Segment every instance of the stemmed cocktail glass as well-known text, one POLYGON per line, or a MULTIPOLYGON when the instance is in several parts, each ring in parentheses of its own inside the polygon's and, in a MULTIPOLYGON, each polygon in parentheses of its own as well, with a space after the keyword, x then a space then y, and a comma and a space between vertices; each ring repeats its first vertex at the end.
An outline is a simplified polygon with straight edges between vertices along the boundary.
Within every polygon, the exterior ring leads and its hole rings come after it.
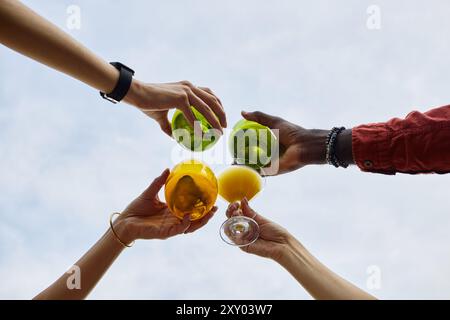
MULTIPOLYGON (((248 166, 238 161, 223 171, 218 177, 219 194, 223 199, 229 203, 240 202, 244 197, 249 201, 259 194, 263 188, 265 180, 257 171, 248 166)), ((250 217, 244 216, 240 207, 233 216, 229 218, 221 225, 220 234, 222 240, 231 245, 238 246, 245 246, 257 241, 259 234, 259 227, 256 221, 250 217)))

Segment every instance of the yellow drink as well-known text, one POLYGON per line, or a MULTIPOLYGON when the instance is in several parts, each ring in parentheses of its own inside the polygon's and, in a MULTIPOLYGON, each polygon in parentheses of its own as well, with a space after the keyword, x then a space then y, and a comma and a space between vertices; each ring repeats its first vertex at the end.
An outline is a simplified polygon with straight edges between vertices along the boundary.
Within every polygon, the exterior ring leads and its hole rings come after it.
POLYGON ((180 163, 173 168, 165 184, 165 197, 169 208, 175 216, 181 219, 187 214, 190 214, 192 221, 200 219, 208 213, 212 208, 216 201, 218 193, 218 186, 216 177, 210 168, 203 162, 196 160, 188 160, 180 163))
POLYGON ((233 165, 222 173, 218 178, 219 190, 219 194, 229 203, 240 201, 245 197, 250 201, 255 195, 261 191, 263 185, 261 176, 254 170, 243 165, 233 165))

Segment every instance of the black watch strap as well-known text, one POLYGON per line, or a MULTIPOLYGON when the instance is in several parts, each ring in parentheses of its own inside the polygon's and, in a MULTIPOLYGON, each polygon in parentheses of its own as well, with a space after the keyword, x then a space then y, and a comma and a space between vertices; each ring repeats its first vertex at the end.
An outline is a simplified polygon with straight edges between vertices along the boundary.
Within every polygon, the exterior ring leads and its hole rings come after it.
POLYGON ((100 92, 100 95, 105 99, 113 103, 117 103, 121 101, 125 97, 128 92, 130 88, 133 76, 135 72, 130 68, 123 64, 119 62, 111 62, 110 64, 114 66, 120 73, 118 81, 115 87, 111 93, 107 94, 103 92, 100 92))

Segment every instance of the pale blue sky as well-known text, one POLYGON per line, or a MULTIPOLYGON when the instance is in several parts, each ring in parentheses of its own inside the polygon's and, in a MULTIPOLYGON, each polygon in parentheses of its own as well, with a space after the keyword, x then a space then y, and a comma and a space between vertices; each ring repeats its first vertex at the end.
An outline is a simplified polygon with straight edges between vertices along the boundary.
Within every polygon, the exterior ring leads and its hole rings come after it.
MULTIPOLYGON (((336 125, 352 126, 406 115, 412 108, 422 110, 450 103, 447 76, 450 72, 448 32, 450 26, 448 1, 295 1, 45 1, 29 0, 24 2, 68 32, 107 60, 121 61, 133 67, 139 80, 162 82, 188 79, 197 84, 210 86, 221 98, 231 124, 238 120, 240 109, 258 109, 281 116, 306 127, 329 128, 336 125), (81 30, 66 30, 66 7, 73 3, 81 8, 81 30), (366 8, 375 3, 381 8, 381 30, 368 30, 366 8)), ((82 255, 106 229, 110 212, 122 210, 164 168, 173 166, 170 156, 175 143, 161 133, 155 123, 127 105, 113 105, 100 100, 98 92, 0 46, 0 298, 30 298, 53 281, 82 255)), ((356 167, 341 171, 330 167, 309 167, 291 174, 270 179, 262 197, 255 200, 254 207, 263 214, 285 226, 331 269, 366 290, 367 266, 378 265, 382 272, 382 288, 370 292, 382 298, 450 298, 449 210, 448 189, 450 176, 386 176, 362 173, 356 167)), ((93 292, 90 298, 225 298, 286 299, 309 298, 308 294, 283 270, 273 262, 245 254, 222 243, 217 231, 224 218, 225 203, 219 202, 220 209, 216 217, 202 230, 194 234, 163 241, 141 241, 123 254, 93 292)))

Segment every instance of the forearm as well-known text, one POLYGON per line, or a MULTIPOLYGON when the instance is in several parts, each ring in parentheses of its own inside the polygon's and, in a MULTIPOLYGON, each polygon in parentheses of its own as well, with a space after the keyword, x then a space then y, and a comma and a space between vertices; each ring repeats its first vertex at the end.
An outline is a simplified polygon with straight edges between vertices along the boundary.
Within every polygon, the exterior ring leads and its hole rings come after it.
POLYGON ((69 75, 89 85, 94 88, 104 92, 111 92, 114 88, 117 82, 119 74, 117 70, 107 62, 103 60, 51 23, 40 16, 18 1, 12 0, 4 0, 0 2, 0 42, 6 46, 31 58, 69 75))
POLYGON ((111 265, 123 250, 123 246, 114 237, 114 235, 109 229, 96 244, 79 260, 74 265, 78 267, 81 284, 80 288, 70 288, 68 284, 75 273, 65 273, 56 281, 50 286, 35 297, 34 299, 43 300, 58 300, 85 299, 111 265))
POLYGON ((353 128, 352 141, 353 153, 356 163, 360 169, 364 171, 391 174, 398 172, 414 174, 421 173, 450 173, 450 104, 430 110, 424 113, 417 111, 410 112, 404 119, 394 118, 386 122, 365 124, 353 128))
POLYGON ((312 295, 315 299, 334 300, 363 300, 376 299, 374 297, 342 278, 330 270, 313 256, 296 240, 292 237, 284 253, 278 262, 312 295))

